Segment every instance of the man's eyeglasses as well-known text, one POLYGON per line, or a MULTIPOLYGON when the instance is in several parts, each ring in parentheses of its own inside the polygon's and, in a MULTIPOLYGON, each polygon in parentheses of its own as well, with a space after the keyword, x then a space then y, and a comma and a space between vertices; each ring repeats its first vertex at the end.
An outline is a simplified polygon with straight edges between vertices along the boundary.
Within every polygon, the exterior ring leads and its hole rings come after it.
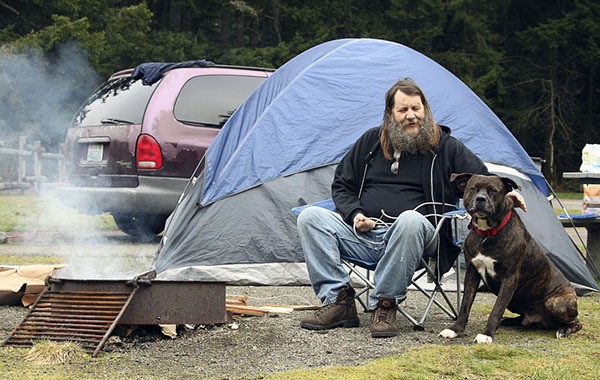
POLYGON ((393 156, 395 160, 391 165, 391 171, 393 175, 398 175, 399 167, 399 160, 401 156, 401 153, 396 151, 395 150, 393 156))

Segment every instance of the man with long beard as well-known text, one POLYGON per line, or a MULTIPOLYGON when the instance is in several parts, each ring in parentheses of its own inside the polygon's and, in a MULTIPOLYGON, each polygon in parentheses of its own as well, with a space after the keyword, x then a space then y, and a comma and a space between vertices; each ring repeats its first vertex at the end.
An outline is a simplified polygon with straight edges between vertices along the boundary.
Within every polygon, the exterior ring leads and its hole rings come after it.
MULTIPOLYGON (((423 215, 441 214, 449 210, 443 204, 456 204, 462 194, 450 181, 451 173, 468 173, 489 174, 483 162, 459 141, 450 135, 450 128, 435 123, 431 109, 421 89, 409 78, 397 82, 387 92, 382 126, 371 129, 361 136, 338 165, 332 185, 332 196, 336 209, 336 213, 320 207, 308 207, 298 216, 298 229, 311 283, 322 304, 318 310, 301 320, 301 327, 314 330, 360 326, 354 299, 355 292, 349 284, 348 272, 341 263, 340 257, 357 258, 363 261, 377 263, 374 275, 376 287, 369 295, 369 307, 373 309, 371 331, 371 337, 392 337, 397 335, 396 316, 397 305, 405 300, 408 286, 423 254, 433 258, 439 252, 438 270, 444 274, 456 260, 459 250, 452 242, 450 225, 443 226, 439 239, 433 240, 437 219, 423 215)), ((522 197, 517 193, 513 193, 516 204, 525 209, 522 197)))

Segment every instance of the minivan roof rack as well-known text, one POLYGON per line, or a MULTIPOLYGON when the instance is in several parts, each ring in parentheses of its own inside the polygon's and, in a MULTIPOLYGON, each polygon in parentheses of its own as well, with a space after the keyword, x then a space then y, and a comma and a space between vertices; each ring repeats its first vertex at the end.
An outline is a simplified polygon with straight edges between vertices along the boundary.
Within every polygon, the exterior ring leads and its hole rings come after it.
POLYGON ((260 67, 256 66, 232 65, 222 64, 213 64, 209 66, 212 67, 224 68, 241 69, 258 70, 263 71, 274 72, 277 70, 273 68, 260 67))
POLYGON ((217 68, 240 69, 273 72, 276 70, 271 68, 237 65, 217 64, 204 60, 198 60, 194 61, 189 61, 173 63, 151 62, 143 63, 133 68, 118 71, 110 76, 114 77, 126 75, 130 75, 136 79, 142 79, 143 84, 149 85, 158 81, 167 72, 173 69, 191 67, 206 67, 217 68))

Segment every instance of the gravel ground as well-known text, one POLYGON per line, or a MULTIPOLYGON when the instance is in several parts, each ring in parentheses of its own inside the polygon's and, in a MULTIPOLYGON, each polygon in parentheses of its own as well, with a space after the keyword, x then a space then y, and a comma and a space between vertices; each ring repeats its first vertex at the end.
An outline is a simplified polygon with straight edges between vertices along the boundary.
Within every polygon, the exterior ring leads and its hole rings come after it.
MULTIPOLYGON (((411 324, 398 314, 399 337, 384 339, 372 339, 369 334, 370 314, 363 312, 358 303, 361 328, 337 329, 321 332, 299 329, 299 318, 312 311, 300 311, 256 317, 243 316, 234 319, 231 324, 215 326, 203 326, 190 330, 179 327, 179 337, 172 339, 164 337, 157 327, 147 327, 136 331, 128 337, 112 336, 100 356, 116 353, 126 356, 130 362, 151 368, 158 374, 170 374, 164 378, 184 378, 193 374, 194 378, 214 378, 261 377, 267 374, 285 370, 338 365, 360 365, 377 358, 401 353, 410 348, 425 344, 464 344, 471 340, 478 328, 478 318, 471 319, 469 336, 459 338, 452 343, 443 340, 436 335, 451 322, 450 318, 436 308, 425 323, 426 331, 414 331, 411 324)), ((319 304, 310 287, 227 287, 227 297, 248 295, 248 305, 257 306, 266 305, 319 304)), ((25 315, 28 309, 15 306, 0 306, 0 339, 4 340, 25 315)), ((404 305, 408 311, 423 307, 425 298, 413 290, 404 305)), ((487 293, 479 293, 477 302, 491 303, 495 297, 487 293)))
MULTIPOLYGON (((359 305, 361 328, 337 329, 321 332, 299 329, 299 320, 311 311, 303 311, 259 317, 238 317, 230 324, 215 326, 204 326, 191 330, 180 329, 179 338, 170 339, 162 335, 156 326, 139 329, 129 336, 113 336, 98 358, 81 364, 81 374, 95 373, 90 378, 115 378, 114 373, 131 373, 136 378, 154 377, 163 379, 200 378, 256 378, 284 370, 339 365, 360 365, 381 357, 400 354, 411 348, 426 344, 469 344, 484 324, 485 316, 477 313, 471 315, 466 335, 451 342, 438 338, 437 334, 452 322, 448 316, 435 308, 425 323, 425 331, 414 331, 411 324, 402 316, 398 315, 399 337, 385 339, 371 339, 369 333, 370 315, 362 312, 359 305)), ((24 241, 11 241, 7 244, 0 244, 0 253, 11 255, 56 256, 65 257, 66 262, 86 257, 85 267, 112 269, 111 264, 130 265, 133 273, 140 273, 139 268, 149 268, 158 242, 139 243, 120 233, 108 232, 102 234, 102 240, 87 241, 77 237, 63 241, 51 236, 46 240, 24 241)), ((279 305, 304 304, 319 305, 310 287, 227 287, 227 296, 248 296, 248 304, 254 306, 273 304, 279 305)), ((0 342, 4 341, 27 313, 27 308, 15 306, 0 306, 0 342)), ((410 292, 404 307, 410 311, 423 308, 426 299, 416 292, 410 292)), ((491 305, 496 298, 489 293, 478 293, 476 304, 491 305)), ((527 342, 521 337, 517 340, 523 345, 527 342)))
MULTIPOLYGON (((284 370, 339 365, 360 365, 377 358, 401 353, 410 348, 427 343, 455 344, 437 338, 437 333, 451 322, 450 317, 435 309, 425 323, 426 330, 421 332, 414 331, 411 324, 401 316, 397 316, 400 336, 388 339, 372 339, 369 334, 370 314, 365 314, 358 305, 362 324, 360 328, 338 329, 321 332, 304 330, 299 327, 300 318, 312 311, 298 311, 258 317, 238 317, 230 324, 215 326, 204 326, 191 330, 180 329, 180 336, 172 340, 162 335, 156 326, 137 330, 129 337, 114 335, 102 351, 98 360, 92 359, 76 368, 83 375, 94 373, 93 378, 115 378, 114 374, 134 373, 137 378, 224 378, 257 377, 284 370)), ((116 263, 121 270, 127 263, 135 273, 141 273, 141 268, 148 268, 156 250, 157 242, 136 242, 121 233, 107 232, 98 239, 87 240, 80 235, 68 240, 51 236, 46 239, 14 239, 7 244, 0 244, 0 252, 9 255, 37 256, 52 255, 64 257, 67 262, 90 268, 102 268, 113 272, 116 263)), ((309 286, 297 287, 227 287, 227 297, 247 296, 249 306, 276 305, 319 305, 318 300, 309 286)), ((27 313, 27 308, 15 306, 0 306, 0 342, 5 340, 27 313)), ((426 299, 417 292, 410 292, 405 309, 423 308, 426 299)), ((456 343, 469 342, 473 336, 457 339, 456 343)), ((477 318, 472 318, 471 331, 476 331, 477 318)), ((19 366, 11 362, 10 366, 19 366)))

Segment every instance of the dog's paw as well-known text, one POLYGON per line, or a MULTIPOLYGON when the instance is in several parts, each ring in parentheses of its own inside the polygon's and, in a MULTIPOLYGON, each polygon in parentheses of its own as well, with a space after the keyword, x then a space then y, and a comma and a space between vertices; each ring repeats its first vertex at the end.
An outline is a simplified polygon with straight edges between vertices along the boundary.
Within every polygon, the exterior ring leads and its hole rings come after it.
POLYGON ((451 339, 453 339, 457 337, 458 335, 456 332, 450 329, 444 329, 437 335, 440 337, 451 339))
POLYGON ((493 338, 489 336, 482 334, 478 334, 473 341, 479 344, 484 343, 491 343, 493 342, 493 338))
POLYGON ((571 325, 569 325, 559 328, 556 332, 556 338, 566 338, 582 329, 583 325, 579 321, 575 320, 571 325))
POLYGON ((556 331, 556 338, 558 339, 562 338, 566 338, 570 336, 571 332, 568 328, 564 327, 566 328, 561 328, 556 331))

